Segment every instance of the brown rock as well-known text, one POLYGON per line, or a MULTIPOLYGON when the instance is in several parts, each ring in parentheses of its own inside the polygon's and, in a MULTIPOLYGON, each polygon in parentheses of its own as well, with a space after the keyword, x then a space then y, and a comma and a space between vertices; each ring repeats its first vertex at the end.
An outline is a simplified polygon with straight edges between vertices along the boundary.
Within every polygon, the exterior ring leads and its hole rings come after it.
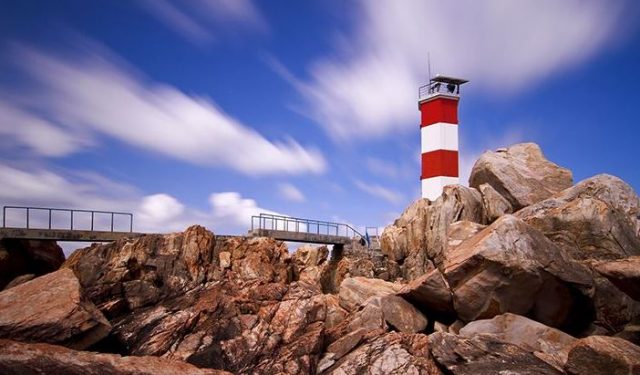
POLYGON ((54 345, 44 344, 33 344, 21 343, 8 340, 0 340, 0 373, 8 375, 53 374, 80 375, 117 374, 128 375, 165 375, 182 374, 205 375, 221 375, 230 373, 223 371, 208 369, 200 369, 192 365, 181 362, 154 357, 123 357, 112 354, 101 354, 90 352, 77 351, 54 345))
POLYGON ((459 334, 461 337, 470 338, 480 334, 488 334, 500 341, 516 345, 528 352, 533 352, 534 355, 558 369, 561 370, 567 359, 570 347, 577 339, 563 332, 519 315, 507 313, 495 317, 489 320, 480 320, 472 322, 460 329, 459 334))
POLYGON ((354 311, 372 296, 382 296, 394 294, 400 290, 402 286, 401 285, 377 279, 373 279, 362 277, 354 277, 352 278, 347 278, 341 283, 339 293, 340 305, 348 311, 354 311))
POLYGON ((473 222, 464 220, 465 221, 459 221, 452 223, 449 227, 447 241, 447 252, 452 251, 463 242, 469 238, 470 238, 485 228, 487 226, 473 222))
POLYGON ((427 336, 419 334, 407 334, 391 332, 363 343, 326 370, 318 373, 347 374, 395 374, 399 375, 414 374, 425 374, 438 375, 442 374, 429 355, 427 336))
POLYGON ((7 338, 20 341, 56 343, 76 349, 84 349, 99 341, 107 335, 111 328, 110 324, 93 304, 82 297, 80 284, 72 271, 64 269, 40 277, 7 290, 0 293, 0 338, 7 338))
POLYGON ((509 201, 515 210, 531 205, 573 185, 572 175, 570 171, 547 160, 537 144, 531 143, 523 143, 510 146, 506 149, 499 149, 495 152, 489 151, 483 153, 473 166, 469 180, 469 186, 476 188, 485 183, 493 187, 498 193, 509 201))
POLYGON ((37 240, 1 239, 0 242, 0 290, 4 289, 7 284, 18 276, 25 274, 43 275, 58 270, 65 260, 64 254, 62 250, 55 241, 37 240))
POLYGON ((453 292, 453 303, 460 319, 467 322, 479 319, 485 319, 507 312, 530 316, 547 325, 572 329, 577 329, 576 325, 584 325, 589 322, 576 320, 576 316, 588 316, 590 303, 585 296, 593 282, 590 271, 579 263, 573 261, 541 233, 513 216, 505 215, 446 255, 444 276, 453 292))
POLYGON ((7 284, 4 289, 6 290, 34 279, 37 276, 34 274, 25 274, 17 277, 7 284))
POLYGON ((329 253, 328 247, 324 246, 317 247, 308 245, 304 245, 296 250, 297 251, 293 254, 294 272, 294 279, 314 284, 318 284, 322 276, 323 266, 326 264, 329 253))
POLYGON ((640 301, 640 256, 635 256, 624 259, 596 264, 595 269, 610 281, 617 287, 631 297, 637 301, 640 301))
POLYGON ((448 316, 456 313, 454 312, 452 293, 446 280, 438 269, 434 269, 426 274, 412 281, 401 289, 398 295, 404 298, 423 311, 425 311, 429 314, 434 314, 438 316, 443 315, 448 316))
POLYGON ((563 373, 519 346, 500 341, 490 335, 476 335, 470 338, 465 338, 447 333, 437 332, 429 335, 429 345, 432 355, 439 364, 455 375, 516 374, 522 375, 561 374, 563 373))
POLYGON ((488 222, 490 223, 504 215, 513 213, 513 208, 510 202, 499 193, 489 184, 486 183, 479 185, 478 189, 482 196, 482 200, 488 222))
POLYGON ((395 221, 393 225, 386 228, 381 237, 381 245, 383 253, 393 260, 402 263, 404 279, 412 280, 422 275, 433 268, 433 264, 439 267, 442 262, 446 248, 450 224, 457 221, 470 221, 482 224, 485 220, 485 216, 480 193, 476 190, 459 185, 450 185, 445 187, 442 196, 433 202, 423 199, 417 201, 407 208, 400 218, 395 221))
POLYGON ((516 215, 530 225, 541 231, 555 243, 569 253, 574 259, 601 260, 612 260, 640 254, 640 222, 638 218, 640 200, 631 187, 618 178, 607 175, 599 175, 585 180, 555 196, 519 211, 516 215))
POLYGON ((570 350, 567 361, 564 368, 567 373, 573 375, 584 374, 597 375, 640 374, 640 347, 636 346, 625 340, 619 338, 602 336, 591 336, 586 338, 576 341, 570 350))

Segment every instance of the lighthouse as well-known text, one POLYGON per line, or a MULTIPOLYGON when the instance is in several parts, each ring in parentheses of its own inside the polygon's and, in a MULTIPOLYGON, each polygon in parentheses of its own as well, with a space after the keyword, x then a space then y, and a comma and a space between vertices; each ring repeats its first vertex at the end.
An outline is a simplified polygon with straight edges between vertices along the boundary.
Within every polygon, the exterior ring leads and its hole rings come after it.
POLYGON ((420 130, 421 134, 421 175, 422 197, 433 201, 441 195, 444 186, 459 183, 458 149, 458 117, 457 113, 461 85, 469 81, 441 75, 436 75, 428 84, 419 88, 418 108, 421 114, 420 130))

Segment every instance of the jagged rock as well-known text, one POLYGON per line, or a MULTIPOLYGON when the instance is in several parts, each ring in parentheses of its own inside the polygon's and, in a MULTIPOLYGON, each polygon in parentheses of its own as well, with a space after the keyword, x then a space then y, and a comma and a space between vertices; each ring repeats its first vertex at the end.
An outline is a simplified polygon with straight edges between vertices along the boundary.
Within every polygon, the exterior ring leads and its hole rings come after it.
POLYGON ((71 270, 63 269, 0 292, 0 338, 6 338, 19 341, 55 343, 77 349, 84 349, 99 341, 107 335, 111 328, 109 323, 95 306, 89 301, 82 297, 80 284, 71 270))
POLYGON ((541 231, 555 243, 576 259, 612 260, 640 254, 640 221, 637 216, 640 211, 640 200, 631 187, 618 178, 608 175, 599 175, 585 180, 555 196, 519 211, 516 216, 541 231))
POLYGON ((340 305, 348 311, 354 311, 372 296, 382 296, 394 294, 400 290, 402 286, 401 285, 381 280, 362 277, 346 278, 340 285, 339 293, 340 305))
POLYGON ((429 346, 432 354, 436 361, 454 375, 468 375, 515 374, 523 375, 558 374, 563 373, 534 355, 516 345, 503 342, 490 335, 476 335, 470 338, 466 338, 443 332, 436 332, 429 336, 429 346))
POLYGON ((412 281, 401 289, 398 295, 408 300, 414 305, 429 315, 443 316, 449 316, 455 314, 453 303, 452 293, 446 280, 438 269, 433 270, 418 278, 412 281))
POLYGON ((486 216, 489 223, 494 221, 503 215, 513 213, 513 208, 510 202, 499 193, 489 184, 486 183, 479 185, 478 189, 481 194, 486 216))
POLYGON ((382 310, 385 321, 397 330, 406 333, 417 333, 423 331, 426 327, 428 322, 424 315, 411 304, 400 297, 393 295, 389 295, 381 297, 374 297, 369 303, 378 304, 382 310))
POLYGON ((154 357, 123 357, 113 354, 101 354, 90 352, 77 351, 59 346, 39 343, 33 344, 22 343, 8 340, 0 340, 0 373, 7 375, 51 374, 84 375, 110 374, 117 375, 172 375, 176 374, 195 375, 222 375, 231 373, 223 371, 208 369, 200 369, 192 365, 181 362, 154 357))
POLYGON ((634 321, 636 322, 631 322, 624 326, 622 330, 614 335, 616 337, 621 338, 631 342, 636 345, 640 345, 640 321, 634 321))
POLYGON ((389 258, 402 264, 404 279, 413 280, 433 268, 433 264, 440 267, 445 253, 450 223, 465 220, 483 224, 485 220, 485 216, 480 193, 476 190, 459 185, 450 185, 445 187, 442 195, 434 202, 424 199, 418 200, 406 209, 399 219, 391 226, 386 227, 381 238, 381 244, 382 250, 389 258))
POLYGON ((485 319, 507 312, 530 316, 536 320, 550 326, 574 330, 586 324, 591 317, 589 300, 586 296, 593 283, 590 271, 584 266, 572 260, 540 232, 511 215, 505 215, 489 226, 448 253, 444 266, 444 275, 453 293, 453 304, 461 320, 468 322, 479 319, 485 319))
POLYGON ((502 196, 510 202, 514 210, 531 205, 567 188, 573 185, 572 175, 570 171, 547 160, 537 144, 531 143, 521 143, 494 152, 490 151, 483 153, 473 166, 469 180, 469 186, 476 188, 485 183, 490 185, 502 196))
POLYGON ((399 375, 414 374, 420 374, 441 375, 442 373, 437 366, 429 356, 427 336, 420 334, 407 334, 392 332, 372 339, 362 344, 321 373, 342 374, 395 374, 399 375))
POLYGON ((319 283, 322 276, 323 267, 327 262, 329 251, 326 246, 317 247, 309 245, 304 245, 296 250, 293 255, 294 275, 294 279, 314 284, 319 283))
POLYGON ((567 359, 569 348, 577 339, 559 330, 547 326, 522 316, 514 314, 507 313, 495 317, 489 320, 480 320, 472 322, 460 329, 459 334, 461 337, 470 338, 480 334, 487 334, 491 335, 500 341, 516 345, 528 352, 533 352, 534 355, 558 369, 561 370, 567 359))
POLYGON ((0 239, 0 290, 4 289, 7 284, 18 276, 26 274, 42 275, 58 270, 65 260, 63 249, 59 247, 55 241, 40 240, 0 239))
POLYGON ((596 270, 610 281, 617 287, 631 297, 637 301, 640 301, 640 256, 635 256, 624 259, 614 261, 598 263, 594 266, 596 270))
POLYGON ((620 338, 601 336, 591 336, 576 341, 570 349, 567 361, 564 368, 567 373, 573 375, 580 375, 584 374, 597 375, 640 374, 640 347, 620 338))

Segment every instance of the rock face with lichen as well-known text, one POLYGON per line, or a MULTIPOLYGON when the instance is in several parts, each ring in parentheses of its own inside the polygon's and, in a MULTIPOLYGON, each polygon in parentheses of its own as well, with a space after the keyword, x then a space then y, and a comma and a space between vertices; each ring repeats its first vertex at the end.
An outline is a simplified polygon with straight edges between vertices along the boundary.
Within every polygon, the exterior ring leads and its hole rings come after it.
POLYGON ((70 373, 157 374, 168 373, 203 374, 227 373, 248 374, 629 374, 640 372, 640 295, 637 284, 640 279, 640 200, 631 187, 614 176, 598 175, 573 185, 571 172, 545 159, 537 144, 522 144, 482 155, 471 172, 470 187, 451 185, 434 202, 420 198, 381 234, 381 253, 356 244, 342 248, 304 246, 291 254, 284 243, 269 238, 219 237, 203 227, 193 226, 180 233, 146 236, 78 249, 58 271, 42 276, 33 272, 16 278, 0 296, 0 372, 10 374, 53 372, 70 373))

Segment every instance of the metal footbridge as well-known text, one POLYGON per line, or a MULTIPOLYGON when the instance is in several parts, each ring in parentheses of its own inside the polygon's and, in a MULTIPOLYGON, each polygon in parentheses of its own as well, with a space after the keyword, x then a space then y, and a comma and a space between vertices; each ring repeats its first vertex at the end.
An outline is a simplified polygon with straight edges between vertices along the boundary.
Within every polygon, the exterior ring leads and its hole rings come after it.
POLYGON ((4 206, 2 226, 0 230, 0 239, 19 239, 94 242, 109 242, 124 238, 137 237, 144 234, 133 232, 133 214, 121 212, 36 207, 18 206, 4 206))
POLYGON ((257 216, 252 216, 251 221, 251 228, 249 231, 249 236, 270 237, 283 241, 324 244, 343 245, 351 244, 354 241, 364 240, 365 236, 348 224, 308 219, 262 213, 257 216))

